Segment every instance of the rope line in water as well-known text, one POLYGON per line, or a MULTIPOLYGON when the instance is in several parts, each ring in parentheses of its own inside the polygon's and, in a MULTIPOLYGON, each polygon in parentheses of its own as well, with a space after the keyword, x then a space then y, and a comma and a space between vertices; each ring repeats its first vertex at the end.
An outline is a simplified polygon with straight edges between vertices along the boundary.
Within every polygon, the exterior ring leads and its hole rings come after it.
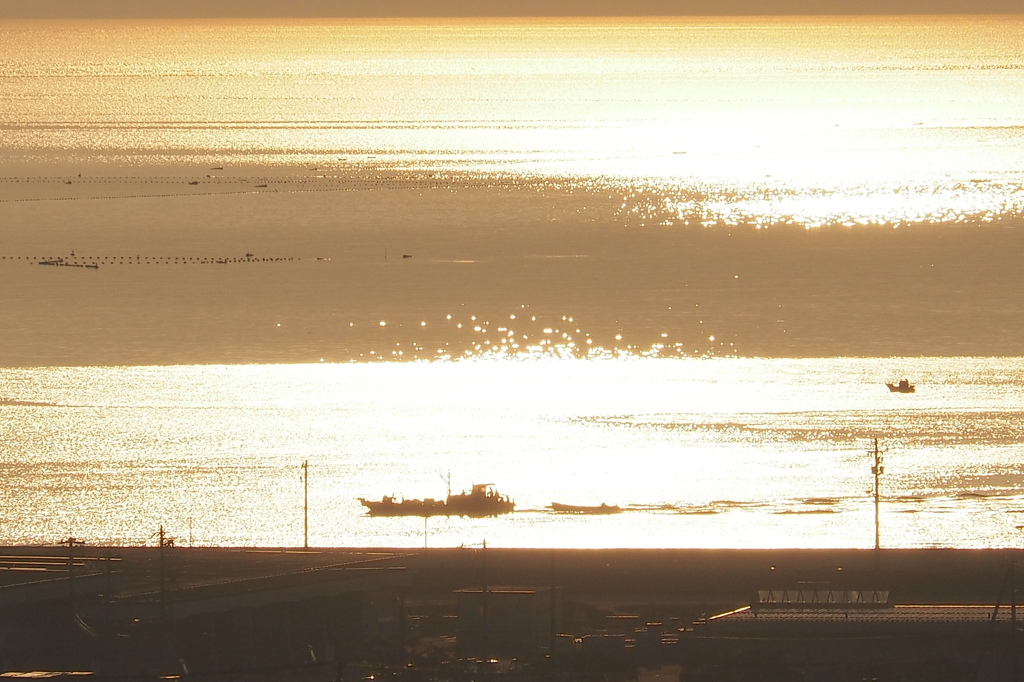
MULTIPOLYGON (((300 257, 288 256, 258 257, 251 253, 241 257, 196 256, 191 257, 181 256, 90 256, 77 256, 73 254, 69 257, 61 256, 26 256, 0 255, 0 261, 63 267, 78 267, 97 268, 101 265, 172 265, 245 264, 272 263, 304 260, 300 257)), ((330 257, 317 257, 309 260, 326 261, 330 257)))
POLYGON ((45 177, 14 177, 0 178, 0 184, 60 184, 65 185, 88 184, 121 184, 130 185, 153 184, 225 185, 250 185, 244 189, 213 191, 167 192, 138 194, 86 196, 0 198, 0 203, 11 203, 156 198, 221 196, 283 192, 292 193, 365 191, 415 189, 464 189, 494 186, 492 182, 478 180, 455 182, 450 178, 429 174, 413 178, 377 177, 336 177, 228 178, 208 177, 200 179, 191 179, 180 177, 97 177, 93 178, 45 177), (321 185, 318 187, 308 187, 304 185, 321 185))

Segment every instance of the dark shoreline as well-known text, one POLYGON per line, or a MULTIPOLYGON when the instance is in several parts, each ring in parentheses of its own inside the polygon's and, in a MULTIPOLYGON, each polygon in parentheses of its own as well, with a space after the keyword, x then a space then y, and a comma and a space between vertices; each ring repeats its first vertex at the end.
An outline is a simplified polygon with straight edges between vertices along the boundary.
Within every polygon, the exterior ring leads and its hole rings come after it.
MULTIPOLYGON (((405 569, 410 575, 409 595, 442 595, 458 589, 480 586, 560 586, 568 598, 609 604, 654 603, 745 605, 755 598, 758 590, 806 587, 889 590, 895 604, 982 604, 1009 603, 1008 577, 1014 550, 990 549, 648 549, 366 548, 291 548, 167 547, 164 552, 165 567, 175 576, 172 588, 253 579, 353 564, 380 564, 405 569)), ((160 548, 76 546, 75 557, 118 557, 123 594, 149 593, 157 588, 155 568, 160 559, 160 548)), ((68 556, 68 548, 19 546, 0 548, 3 556, 68 556)), ((22 574, 6 572, 2 584, 10 584, 22 574)))
MULTIPOLYGON (((933 660, 940 651, 951 674, 920 679, 959 680, 984 661, 988 673, 974 679, 1008 679, 1007 624, 1015 621, 1009 605, 1011 550, 873 550, 547 549, 457 548, 407 549, 363 548, 92 547, 0 547, 0 601, 7 615, 0 628, 14 638, 0 649, 0 666, 12 670, 89 670, 97 680, 143 680, 187 670, 192 678, 223 682, 286 679, 335 682, 351 663, 361 670, 441 670, 457 661, 517 657, 547 676, 508 679, 591 680, 593 671, 613 669, 641 680, 640 670, 666 668, 675 679, 716 680, 760 679, 745 674, 804 669, 809 655, 826 652, 816 666, 833 676, 853 664, 888 671, 933 660), (791 630, 786 612, 773 619, 770 607, 737 638, 728 627, 742 618, 764 589, 799 590, 800 595, 834 595, 870 594, 882 601, 854 607, 795 609, 808 624, 791 630)), ((908 679, 877 675, 855 679, 908 679)))

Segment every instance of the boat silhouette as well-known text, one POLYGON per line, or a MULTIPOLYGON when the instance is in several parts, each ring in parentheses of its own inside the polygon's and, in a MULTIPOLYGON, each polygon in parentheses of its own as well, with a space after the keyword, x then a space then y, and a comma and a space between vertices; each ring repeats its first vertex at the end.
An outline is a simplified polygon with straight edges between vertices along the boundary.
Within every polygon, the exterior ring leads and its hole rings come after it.
POLYGON ((499 493, 491 483, 472 484, 470 491, 456 494, 449 493, 445 501, 431 498, 419 499, 403 499, 396 496, 384 496, 379 500, 369 500, 365 498, 358 498, 370 516, 417 516, 421 517, 440 516, 462 516, 478 518, 509 513, 514 510, 514 502, 506 496, 499 493))
POLYGON ((557 513, 564 513, 586 515, 598 515, 619 513, 623 511, 621 507, 604 503, 596 506, 574 505, 552 502, 551 509, 557 513))
POLYGON ((905 393, 913 393, 916 391, 916 387, 905 378, 900 380, 897 384, 887 383, 886 384, 890 392, 905 393))

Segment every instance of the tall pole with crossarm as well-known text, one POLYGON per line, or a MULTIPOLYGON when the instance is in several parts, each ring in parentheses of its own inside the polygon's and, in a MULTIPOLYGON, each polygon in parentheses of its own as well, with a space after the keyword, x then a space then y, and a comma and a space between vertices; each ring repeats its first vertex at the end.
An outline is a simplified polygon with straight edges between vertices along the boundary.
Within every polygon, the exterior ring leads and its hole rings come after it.
POLYGON ((308 469, 308 460, 304 460, 302 465, 304 485, 304 548, 308 549, 308 469))
POLYGON ((879 489, 880 477, 884 472, 883 459, 883 451, 879 447, 877 438, 875 438, 872 454, 874 458, 874 463, 872 467, 872 473, 874 477, 874 490, 873 488, 874 502, 875 542, 874 547, 876 550, 880 549, 880 493, 879 489))

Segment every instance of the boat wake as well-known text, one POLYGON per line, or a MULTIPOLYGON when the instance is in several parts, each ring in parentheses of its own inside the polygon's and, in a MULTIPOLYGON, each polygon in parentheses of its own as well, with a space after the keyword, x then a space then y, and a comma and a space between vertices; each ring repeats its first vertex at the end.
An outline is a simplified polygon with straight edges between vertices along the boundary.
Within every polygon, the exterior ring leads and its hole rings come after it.
POLYGON ((17 406, 40 407, 56 407, 59 406, 55 403, 40 401, 25 400, 6 398, 0 398, 0 406, 17 406))

